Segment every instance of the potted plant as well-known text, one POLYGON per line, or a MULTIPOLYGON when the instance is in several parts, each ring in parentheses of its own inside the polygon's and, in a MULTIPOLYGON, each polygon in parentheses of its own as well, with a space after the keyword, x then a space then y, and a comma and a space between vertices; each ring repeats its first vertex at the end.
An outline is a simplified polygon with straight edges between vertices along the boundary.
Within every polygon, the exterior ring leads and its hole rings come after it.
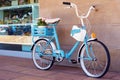
POLYGON ((40 28, 46 27, 47 25, 46 21, 45 23, 45 18, 39 18, 37 21, 37 26, 40 28))

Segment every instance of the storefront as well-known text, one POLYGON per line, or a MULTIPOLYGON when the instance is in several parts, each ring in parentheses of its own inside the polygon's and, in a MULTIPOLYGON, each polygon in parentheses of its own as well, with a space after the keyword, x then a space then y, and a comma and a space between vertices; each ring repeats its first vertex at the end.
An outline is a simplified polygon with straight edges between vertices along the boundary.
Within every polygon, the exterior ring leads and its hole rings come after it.
POLYGON ((31 31, 32 27, 36 24, 36 18, 40 17, 39 16, 39 9, 38 0, 2 0, 2 2, 0 2, 0 44, 1 42, 0 48, 3 49, 15 50, 30 51, 30 48, 28 49, 24 47, 27 45, 29 46, 32 45, 32 41, 31 37, 32 35, 31 31), (16 47, 18 48, 15 48, 16 47))

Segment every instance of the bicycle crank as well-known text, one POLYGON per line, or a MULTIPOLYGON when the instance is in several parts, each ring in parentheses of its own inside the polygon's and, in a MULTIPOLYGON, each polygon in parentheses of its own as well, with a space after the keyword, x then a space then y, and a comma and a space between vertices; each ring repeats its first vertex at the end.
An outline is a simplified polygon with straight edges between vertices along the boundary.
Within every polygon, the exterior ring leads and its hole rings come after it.
POLYGON ((63 61, 63 57, 58 57, 57 56, 56 61, 59 62, 63 61))

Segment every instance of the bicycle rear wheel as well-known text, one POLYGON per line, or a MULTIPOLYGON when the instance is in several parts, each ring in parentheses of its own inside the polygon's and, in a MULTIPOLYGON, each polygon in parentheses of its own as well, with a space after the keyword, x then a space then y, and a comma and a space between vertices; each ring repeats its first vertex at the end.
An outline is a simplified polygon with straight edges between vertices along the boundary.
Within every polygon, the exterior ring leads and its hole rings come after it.
POLYGON ((92 41, 88 41, 87 45, 88 43, 88 51, 91 58, 92 59, 88 58, 88 54, 87 56, 85 45, 83 45, 79 53, 79 60, 81 64, 81 66, 86 75, 92 77, 99 78, 105 75, 107 72, 109 68, 110 64, 110 55, 107 47, 101 42, 97 40, 90 40, 92 41))
POLYGON ((32 58, 35 66, 39 69, 43 70, 47 70, 51 68, 55 60, 56 59, 52 56, 53 50, 53 48, 50 42, 49 42, 45 39, 40 39, 36 41, 33 47, 32 52, 32 58))

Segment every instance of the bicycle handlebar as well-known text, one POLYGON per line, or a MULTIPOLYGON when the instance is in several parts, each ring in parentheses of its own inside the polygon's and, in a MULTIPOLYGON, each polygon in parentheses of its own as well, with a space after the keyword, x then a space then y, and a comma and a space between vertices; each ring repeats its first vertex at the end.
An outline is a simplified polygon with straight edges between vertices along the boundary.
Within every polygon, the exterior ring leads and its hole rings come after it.
POLYGON ((63 2, 64 5, 69 5, 70 7, 71 9, 71 7, 75 8, 75 10, 77 17, 81 19, 82 25, 84 25, 83 19, 88 17, 90 14, 90 13, 93 9, 97 11, 95 4, 94 6, 90 6, 90 7, 86 15, 79 15, 77 5, 73 3, 69 2, 63 2))
POLYGON ((63 2, 64 5, 71 5, 71 3, 69 2, 63 2))

